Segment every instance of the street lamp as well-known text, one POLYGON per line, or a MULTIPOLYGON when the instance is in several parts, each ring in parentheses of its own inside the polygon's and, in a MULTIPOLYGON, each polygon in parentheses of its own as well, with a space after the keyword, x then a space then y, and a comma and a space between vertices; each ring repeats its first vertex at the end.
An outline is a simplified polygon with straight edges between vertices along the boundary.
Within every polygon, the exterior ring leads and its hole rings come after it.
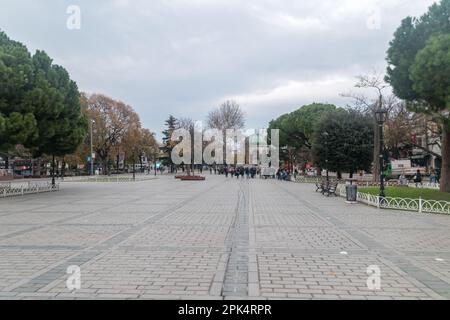
POLYGON ((93 125, 95 124, 95 120, 91 120, 90 131, 90 175, 93 176, 94 174, 94 163, 93 142, 93 125))
POLYGON ((328 185, 329 183, 329 168, 328 161, 329 163, 328 154, 328 141, 329 133, 325 131, 324 133, 323 131, 323 135, 325 138, 325 144, 326 160, 325 159, 326 165, 326 179, 328 185))
POLYGON ((53 153, 52 158, 52 188, 55 188, 56 183, 55 182, 55 156, 53 153))
POLYGON ((385 180, 384 171, 384 136, 383 130, 387 117, 387 110, 384 109, 380 107, 375 113, 376 120, 378 124, 379 131, 380 147, 379 157, 380 175, 380 202, 384 200, 385 198, 385 191, 384 178, 385 180))

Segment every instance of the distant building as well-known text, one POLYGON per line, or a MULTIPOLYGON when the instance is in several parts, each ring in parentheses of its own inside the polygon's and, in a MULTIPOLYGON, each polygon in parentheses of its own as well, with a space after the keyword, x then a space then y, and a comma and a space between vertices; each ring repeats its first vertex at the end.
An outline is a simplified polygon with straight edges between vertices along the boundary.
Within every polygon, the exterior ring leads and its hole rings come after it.
POLYGON ((424 167, 425 167, 429 170, 436 169, 440 170, 442 164, 441 161, 441 157, 442 153, 441 148, 441 144, 442 136, 438 133, 439 131, 437 124, 427 121, 426 129, 422 128, 418 128, 412 137, 413 143, 410 157, 413 163, 416 163, 424 167))

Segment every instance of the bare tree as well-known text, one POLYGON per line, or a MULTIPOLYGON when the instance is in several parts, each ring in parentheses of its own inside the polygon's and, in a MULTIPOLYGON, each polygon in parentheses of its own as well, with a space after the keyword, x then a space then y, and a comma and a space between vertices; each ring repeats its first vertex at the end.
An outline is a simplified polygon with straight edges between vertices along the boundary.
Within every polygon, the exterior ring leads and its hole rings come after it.
POLYGON ((220 107, 215 110, 211 111, 208 115, 207 122, 209 128, 214 129, 224 130, 229 129, 240 129, 244 128, 245 124, 245 115, 240 106, 234 101, 225 101, 220 107))
POLYGON ((380 155, 380 129, 376 119, 376 112, 393 103, 395 99, 393 96, 384 97, 384 91, 390 86, 385 82, 384 77, 381 73, 372 72, 367 74, 357 76, 357 82, 355 87, 361 89, 368 89, 375 90, 377 95, 376 99, 371 98, 362 93, 353 93, 341 94, 341 96, 352 98, 354 101, 356 108, 363 112, 369 113, 373 115, 374 123, 374 147, 373 170, 373 182, 380 182, 380 174, 381 170, 379 161, 380 155))
POLYGON ((398 99, 398 102, 388 107, 389 111, 386 125, 385 140, 386 144, 394 153, 400 149, 400 147, 408 146, 423 150, 425 152, 432 155, 437 158, 442 159, 441 154, 434 151, 436 146, 439 150, 441 147, 441 142, 442 130, 437 121, 430 116, 408 110, 407 103, 398 99), (417 135, 424 139, 420 144, 416 139, 417 135))
POLYGON ((234 101, 226 101, 218 108, 212 111, 208 114, 207 121, 208 128, 222 130, 223 132, 223 159, 226 159, 226 129, 243 129, 245 126, 245 115, 241 108, 239 104, 234 101))

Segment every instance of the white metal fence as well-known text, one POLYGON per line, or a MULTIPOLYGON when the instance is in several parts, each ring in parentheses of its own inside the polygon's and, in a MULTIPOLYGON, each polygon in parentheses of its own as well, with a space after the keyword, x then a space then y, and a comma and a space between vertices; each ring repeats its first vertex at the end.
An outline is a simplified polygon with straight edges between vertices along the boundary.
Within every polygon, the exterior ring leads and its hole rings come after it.
POLYGON ((410 183, 409 182, 408 187, 415 188, 419 188, 432 189, 439 190, 440 188, 440 184, 438 183, 426 183, 420 184, 410 183))
MULTIPOLYGON (((295 182, 300 183, 319 183, 324 182, 326 178, 323 176, 319 177, 299 176, 295 179, 295 182)), ((374 183, 370 181, 364 180, 356 180, 352 183, 364 187, 379 186, 379 183, 374 183)), ((386 181, 384 186, 397 186, 399 182, 395 181, 386 181)), ((340 180, 335 177, 329 177, 330 182, 331 181, 337 181, 345 183, 345 179, 340 179, 340 180)))
MULTIPOLYGON (((429 213, 450 214, 450 202, 445 201, 427 200, 421 198, 417 199, 403 198, 390 197, 386 197, 382 199, 377 195, 373 195, 371 194, 358 192, 357 197, 358 202, 366 203, 367 205, 385 209, 402 210, 423 213, 429 213)), ((345 186, 342 186, 339 193, 341 197, 346 197, 346 191, 345 186)))
POLYGON ((78 177, 72 177, 64 178, 63 182, 85 182, 106 183, 110 183, 131 182, 136 182, 152 180, 158 179, 151 175, 138 175, 134 178, 131 176, 123 176, 117 175, 119 176, 94 176, 88 177, 90 176, 78 177))
MULTIPOLYGON (((323 181, 324 179, 324 177, 318 177, 302 176, 298 176, 295 180, 295 182, 300 183, 318 183, 323 181)), ((332 180, 331 176, 330 179, 331 180, 332 180)))
POLYGON ((0 183, 0 198, 3 198, 17 196, 23 196, 29 194, 35 194, 39 193, 59 191, 59 183, 54 186, 49 182, 38 182, 18 183, 20 184, 14 183, 9 182, 7 183, 0 183))

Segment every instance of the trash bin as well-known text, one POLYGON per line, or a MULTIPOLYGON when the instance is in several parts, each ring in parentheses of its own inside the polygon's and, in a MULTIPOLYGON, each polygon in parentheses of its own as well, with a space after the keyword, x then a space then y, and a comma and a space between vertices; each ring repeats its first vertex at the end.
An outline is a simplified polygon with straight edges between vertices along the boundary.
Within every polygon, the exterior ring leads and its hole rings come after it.
POLYGON ((354 203, 358 202, 357 201, 357 185, 350 184, 352 185, 346 185, 346 194, 347 202, 354 203))

